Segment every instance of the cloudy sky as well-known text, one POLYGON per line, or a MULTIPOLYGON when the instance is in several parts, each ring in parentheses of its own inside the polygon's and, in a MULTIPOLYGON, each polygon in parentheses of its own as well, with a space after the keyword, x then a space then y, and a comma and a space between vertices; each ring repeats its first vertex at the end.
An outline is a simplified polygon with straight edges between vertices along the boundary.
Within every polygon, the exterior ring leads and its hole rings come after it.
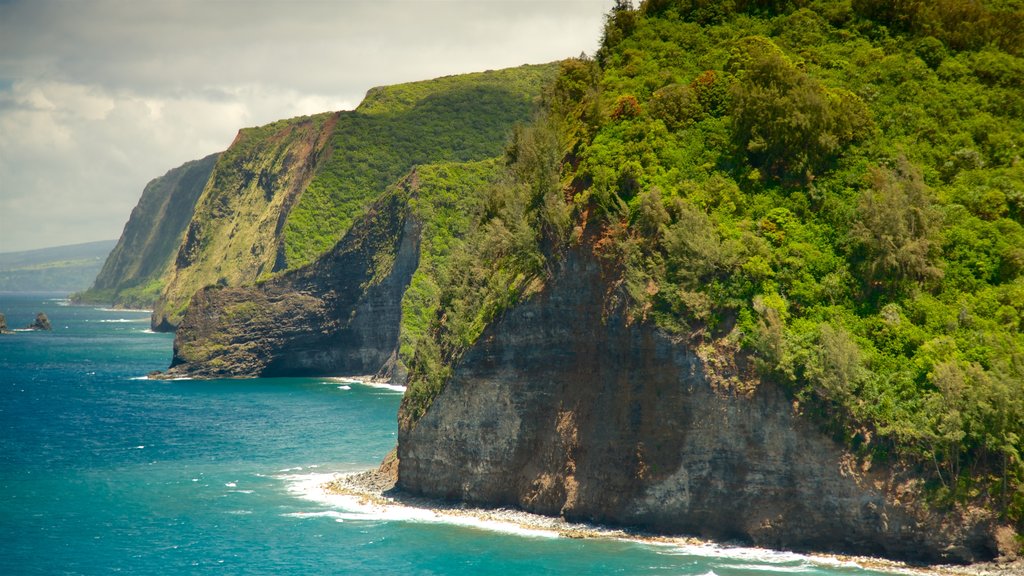
POLYGON ((372 86, 555 60, 596 50, 604 14, 615 0, 84 0, 80 1, 0 0, 0 253, 118 237, 146 182, 185 162, 226 148, 239 128, 322 111, 354 108, 372 86))

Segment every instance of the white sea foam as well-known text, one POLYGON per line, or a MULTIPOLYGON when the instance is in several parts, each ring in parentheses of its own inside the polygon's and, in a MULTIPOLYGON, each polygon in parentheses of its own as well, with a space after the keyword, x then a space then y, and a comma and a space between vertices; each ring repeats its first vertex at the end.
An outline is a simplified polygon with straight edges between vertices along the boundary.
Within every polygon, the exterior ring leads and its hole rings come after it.
POLYGON ((148 328, 141 331, 142 333, 151 334, 156 334, 158 333, 148 328))
POLYGON ((816 567, 845 568, 855 569, 864 567, 853 559, 823 555, 803 554, 752 547, 730 546, 708 542, 706 543, 688 543, 672 545, 671 549, 661 553, 676 555, 689 555, 720 559, 724 561, 739 561, 746 564, 729 564, 728 568, 756 570, 781 573, 798 573, 814 571, 816 567))
POLYGON ((93 308, 98 311, 109 312, 127 312, 148 313, 152 313, 152 310, 144 309, 113 308, 93 308))
POLYGON ((336 387, 340 390, 342 390, 346 391, 351 390, 351 386, 345 385, 344 385, 336 387))
POLYGON ((232 488, 237 487, 237 483, 235 482, 227 482, 229 483, 225 483, 226 488, 227 487, 231 487, 232 488))
MULTIPOLYGON (((603 537, 604 530, 587 525, 560 524, 558 520, 539 516, 521 521, 512 516, 504 520, 502 511, 474 510, 451 510, 423 508, 392 502, 384 503, 358 495, 329 492, 323 486, 337 477, 335 473, 318 473, 284 474, 273 477, 285 482, 286 490, 295 497, 321 505, 331 509, 298 512, 285 515, 297 518, 330 517, 340 521, 386 521, 445 524, 530 537, 559 538, 562 532, 573 532, 574 528, 581 527, 591 536, 603 537)), ((625 536, 620 531, 607 530, 607 538, 630 541, 658 548, 660 553, 675 556, 697 556, 719 560, 720 569, 782 573, 800 573, 813 572, 822 567, 845 569, 861 569, 878 564, 876 559, 794 553, 760 548, 733 546, 711 543, 696 543, 687 538, 654 540, 625 536)), ((896 563, 885 568, 888 573, 919 574, 896 563)), ((527 513, 513 512, 515 516, 533 517, 527 513)), ((703 576, 717 575, 712 569, 703 576)))
POLYGON ((343 521, 383 521, 445 524, 538 538, 559 538, 557 530, 526 527, 514 522, 488 519, 446 511, 421 508, 394 503, 382 504, 370 502, 361 496, 330 493, 324 489, 324 484, 337 476, 331 473, 312 473, 299 475, 285 475, 276 477, 286 482, 288 492, 296 497, 332 508, 330 511, 299 512, 287 515, 299 518, 328 516, 343 521))
POLYGON ((253 494, 255 490, 248 490, 245 489, 241 490, 231 490, 227 491, 230 493, 247 494, 253 494))
POLYGON ((150 318, 139 318, 133 319, 119 318, 117 319, 102 319, 97 322, 102 323, 135 323, 148 322, 150 318))
POLYGON ((361 376, 359 377, 327 377, 326 380, 331 383, 335 383, 345 385, 357 385, 403 393, 407 390, 405 386, 374 381, 372 376, 361 376))
POLYGON ((372 382, 368 381, 369 382, 362 382, 361 384, 369 387, 388 390, 396 392, 404 393, 407 388, 406 386, 390 384, 386 383, 372 382))

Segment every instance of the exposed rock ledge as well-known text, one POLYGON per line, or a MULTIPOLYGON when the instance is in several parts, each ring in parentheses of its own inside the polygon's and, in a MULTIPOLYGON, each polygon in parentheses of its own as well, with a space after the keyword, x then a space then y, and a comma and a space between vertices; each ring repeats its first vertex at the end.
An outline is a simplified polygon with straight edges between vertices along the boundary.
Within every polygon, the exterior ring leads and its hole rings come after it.
POLYGON ((417 423, 400 413, 398 487, 409 494, 490 506, 510 506, 532 512, 584 521, 782 549, 827 551, 933 563, 986 561, 999 555, 994 518, 975 510, 932 511, 924 505, 912 477, 878 466, 867 471, 808 419, 797 414, 793 402, 779 386, 711 371, 694 350, 646 323, 628 323, 619 309, 606 309, 607 280, 597 258, 585 247, 571 251, 546 289, 493 323, 465 356, 438 397, 417 423))

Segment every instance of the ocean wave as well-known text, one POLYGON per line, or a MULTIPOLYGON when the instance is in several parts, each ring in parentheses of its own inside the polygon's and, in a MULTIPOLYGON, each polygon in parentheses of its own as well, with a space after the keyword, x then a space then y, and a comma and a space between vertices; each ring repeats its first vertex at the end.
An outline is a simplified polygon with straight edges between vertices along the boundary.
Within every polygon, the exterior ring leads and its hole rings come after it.
POLYGON ((150 318, 139 318, 133 319, 119 318, 117 319, 102 319, 97 321, 100 323, 133 323, 148 322, 150 318))
POLYGON ((312 473, 297 475, 287 475, 276 477, 285 482, 287 491, 295 497, 334 509, 327 511, 297 512, 286 515, 298 518, 320 517, 327 516, 343 521, 379 521, 423 523, 452 525, 535 538, 560 538, 558 530, 527 527, 514 522, 481 518, 475 516, 398 504, 383 504, 373 503, 360 496, 328 493, 323 485, 337 476, 332 473, 312 473))
POLYGON ((854 559, 825 555, 805 554, 761 548, 724 545, 710 542, 704 543, 688 543, 671 545, 671 550, 662 550, 661 554, 676 555, 697 556, 716 559, 722 562, 722 568, 780 573, 797 573, 814 572, 823 567, 851 569, 862 569, 864 565, 854 559))
POLYGON ((125 312, 148 313, 152 313, 152 310, 144 309, 113 308, 94 308, 94 310, 106 312, 125 312))
POLYGON ((333 384, 334 383, 346 385, 357 385, 403 393, 407 390, 407 386, 398 385, 375 381, 369 376, 361 377, 328 377, 324 379, 333 384))
MULTIPOLYGON (((325 484, 337 478, 339 473, 318 473, 284 474, 273 477, 284 482, 288 493, 298 498, 331 509, 297 512, 290 515, 296 518, 329 516, 339 520, 360 521, 385 521, 444 524, 530 537, 546 538, 575 537, 579 535, 633 542, 657 549, 660 554, 675 556, 697 556, 712 560, 719 570, 776 573, 813 573, 825 568, 846 570, 882 569, 889 574, 919 574, 899 563, 870 558, 808 554, 694 541, 687 537, 651 539, 626 535, 620 531, 583 524, 568 523, 561 519, 539 516, 520 511, 504 510, 426 508, 352 494, 335 493, 326 489, 325 484)), ((704 575, 717 574, 713 570, 704 575)))

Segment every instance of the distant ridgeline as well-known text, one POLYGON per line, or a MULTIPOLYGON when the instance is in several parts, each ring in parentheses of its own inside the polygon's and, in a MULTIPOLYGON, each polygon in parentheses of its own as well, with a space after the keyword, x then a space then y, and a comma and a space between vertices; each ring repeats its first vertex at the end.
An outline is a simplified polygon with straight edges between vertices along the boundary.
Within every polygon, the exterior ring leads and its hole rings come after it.
POLYGON ((215 167, 165 281, 154 322, 166 328, 180 323, 170 375, 223 376, 370 373, 409 384, 399 415, 397 485, 408 492, 656 530, 751 542, 766 546, 875 554, 933 562, 1009 558, 1019 552, 1024 515, 1024 1, 958 2, 649 0, 636 9, 621 0, 608 16, 599 53, 547 67, 527 67, 372 90, 358 110, 290 120, 243 131, 215 167))
POLYGON ((82 289, 89 285, 100 269, 114 244, 112 240, 16 252, 0 253, 0 291, 23 292, 45 291, 56 292, 71 292, 82 289))

